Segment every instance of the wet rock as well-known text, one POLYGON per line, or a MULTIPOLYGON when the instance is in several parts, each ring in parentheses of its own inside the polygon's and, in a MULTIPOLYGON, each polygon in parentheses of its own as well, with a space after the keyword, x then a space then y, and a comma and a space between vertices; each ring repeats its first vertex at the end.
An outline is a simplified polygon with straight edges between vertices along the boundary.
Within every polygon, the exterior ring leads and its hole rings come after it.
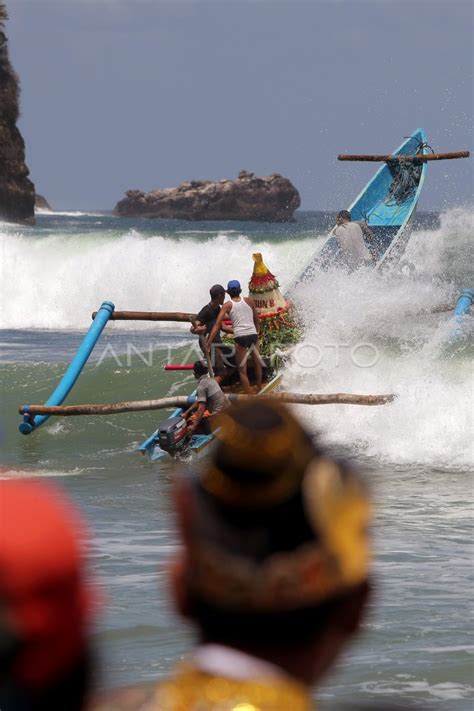
POLYGON ((146 193, 139 190, 128 190, 124 198, 117 203, 113 212, 118 216, 131 217, 164 218, 194 220, 248 220, 278 222, 292 221, 294 213, 301 203, 299 193, 288 179, 276 173, 266 177, 256 177, 253 172, 241 171, 235 180, 226 179, 218 181, 195 180, 184 182, 175 188, 168 188, 146 193))
POLYGON ((44 196, 37 194, 35 196, 35 209, 36 211, 47 212, 52 212, 53 210, 44 196))

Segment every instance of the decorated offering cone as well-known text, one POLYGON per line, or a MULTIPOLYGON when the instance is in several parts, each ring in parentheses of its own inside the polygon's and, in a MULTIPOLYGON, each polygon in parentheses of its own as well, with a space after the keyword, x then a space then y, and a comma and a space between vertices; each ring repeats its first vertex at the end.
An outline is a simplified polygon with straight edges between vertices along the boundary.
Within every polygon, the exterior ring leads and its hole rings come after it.
POLYGON ((285 299, 281 292, 276 278, 269 270, 263 261, 261 252, 253 254, 254 266, 253 273, 249 283, 249 294, 254 300, 257 311, 261 321, 261 345, 260 349, 263 355, 273 355, 275 349, 295 343, 300 339, 301 330, 294 316, 292 304, 285 299))
POLYGON ((277 316, 280 311, 288 311, 288 304, 279 289, 279 284, 276 278, 264 264, 261 253, 253 253, 254 266, 253 273, 249 283, 249 293, 253 298, 260 318, 267 317, 271 318, 277 316))

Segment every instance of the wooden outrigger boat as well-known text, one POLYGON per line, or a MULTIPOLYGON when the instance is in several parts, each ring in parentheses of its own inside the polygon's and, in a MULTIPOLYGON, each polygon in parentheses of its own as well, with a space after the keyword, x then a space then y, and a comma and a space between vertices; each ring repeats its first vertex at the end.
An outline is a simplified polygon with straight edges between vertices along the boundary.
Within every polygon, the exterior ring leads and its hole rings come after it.
MULTIPOLYGON (((74 385, 88 358, 109 320, 132 320, 169 321, 193 323, 196 315, 191 313, 129 312, 117 312, 113 303, 108 301, 103 303, 100 309, 93 314, 93 324, 61 381, 44 406, 23 405, 20 409, 23 419, 19 427, 21 434, 30 434, 52 415, 93 414, 104 414, 149 409, 159 409, 155 403, 117 403, 110 405, 89 405, 73 407, 60 406, 74 385)), ((195 399, 195 391, 186 398, 177 398, 184 401, 137 449, 153 461, 173 457, 200 458, 215 439, 214 434, 199 434, 187 435, 183 413, 195 399), (166 441, 162 434, 167 431, 166 441)), ((254 272, 256 294, 259 300, 263 334, 278 331, 281 335, 281 347, 287 345, 291 339, 296 340, 299 328, 291 319, 291 306, 280 293, 278 282, 263 263, 261 255, 256 253, 254 272)), ((282 376, 277 367, 267 359, 264 369, 264 383, 259 395, 268 395, 277 389, 282 376)), ((228 390, 233 396, 238 394, 236 371, 230 373, 228 390)), ((203 352, 207 352, 205 341, 201 336, 201 345, 203 352)), ((212 374, 212 366, 208 357, 209 369, 212 374)), ((252 279, 249 287, 252 292, 252 279)), ((172 406, 168 402, 167 409, 172 406)))
MULTIPOLYGON (((348 208, 353 221, 367 224, 375 238, 370 245, 374 260, 374 267, 379 270, 400 260, 410 235, 410 223, 414 214, 423 187, 428 161, 469 157, 469 152, 434 154, 429 147, 424 129, 419 128, 409 137, 390 155, 339 155, 338 159, 344 161, 376 161, 384 163, 348 208)), ((317 271, 339 267, 343 258, 332 229, 324 244, 298 278, 295 283, 311 279, 317 271)))
MULTIPOLYGON (((299 328, 291 313, 292 309, 291 305, 280 292, 278 282, 263 262, 262 255, 258 253, 253 255, 254 263, 254 269, 249 285, 249 291, 255 302, 261 325, 261 334, 264 340, 273 331, 279 334, 279 345, 283 347, 298 340, 299 328)), ((166 429, 182 426, 182 419, 184 408, 180 407, 137 448, 144 454, 148 454, 152 462, 170 456, 170 451, 162 445, 166 438, 166 429)), ((197 433, 187 438, 182 447, 178 452, 178 456, 182 455, 187 457, 200 458, 215 440, 215 434, 203 434, 197 433)), ((264 372, 265 381, 259 395, 268 395, 277 389, 281 381, 282 375, 272 362, 267 357, 264 372)), ((210 372, 213 365, 210 363, 205 340, 201 338, 201 347, 207 358, 210 372)), ((233 387, 233 392, 239 392, 240 388, 233 387)), ((194 391, 190 397, 196 396, 194 391)), ((223 391, 227 391, 224 384, 223 391)))
MULTIPOLYGON (((134 320, 189 322, 194 320, 195 314, 172 312, 118 312, 112 302, 106 301, 93 316, 93 323, 59 384, 44 405, 23 405, 18 409, 23 418, 19 426, 20 433, 27 435, 34 431, 52 416, 102 415, 175 408, 172 413, 137 449, 147 455, 152 462, 171 457, 201 458, 215 440, 215 433, 188 435, 183 413, 195 400, 195 391, 188 396, 168 397, 152 400, 63 406, 62 404, 73 387, 108 322, 112 320, 134 320)), ((298 340, 300 334, 298 325, 293 318, 291 305, 280 293, 277 280, 264 265, 260 254, 254 254, 255 267, 249 287, 260 310, 261 332, 273 346, 279 343, 283 348, 298 340)), ((258 396, 271 396, 288 403, 315 405, 322 404, 383 405, 393 400, 394 395, 360 395, 343 393, 316 395, 305 393, 275 393, 283 378, 275 359, 267 359, 263 387, 258 396)), ((240 394, 235 386, 236 372, 230 374, 230 391, 228 396, 231 401, 251 396, 240 394)), ((190 368, 182 365, 171 368, 177 370, 190 368)), ((203 350, 208 358, 207 347, 202 343, 203 350)))
MULTIPOLYGON (((176 419, 178 428, 185 426, 181 414, 195 401, 195 391, 187 396, 172 396, 151 400, 73 405, 62 405, 78 378, 102 332, 110 320, 136 320, 189 322, 193 314, 173 312, 116 312, 113 302, 106 301, 93 316, 93 322, 73 359, 58 385, 44 405, 23 405, 18 408, 23 417, 18 429, 25 435, 31 434, 52 416, 104 415, 175 408, 172 413, 137 449, 147 455, 152 462, 171 457, 201 458, 216 439, 214 434, 194 434, 186 437, 182 447, 162 447, 160 440, 160 431, 173 431, 176 419)), ((275 393, 282 379, 282 372, 269 362, 265 376, 265 383, 258 396, 271 396, 287 403, 314 405, 326 404, 383 405, 393 400, 394 395, 361 395, 342 393, 317 395, 306 393, 275 393)), ((291 333, 289 315, 282 308, 283 314, 268 313, 262 330, 272 334, 281 318, 282 346, 288 345, 291 333)), ((230 401, 251 396, 241 394, 231 387, 229 394, 230 401)), ((261 299, 265 304, 272 300, 263 298, 262 278, 259 285, 261 299)), ((173 370, 188 370, 190 366, 172 366, 173 370)), ((268 273, 270 286, 275 286, 273 274, 268 273)))

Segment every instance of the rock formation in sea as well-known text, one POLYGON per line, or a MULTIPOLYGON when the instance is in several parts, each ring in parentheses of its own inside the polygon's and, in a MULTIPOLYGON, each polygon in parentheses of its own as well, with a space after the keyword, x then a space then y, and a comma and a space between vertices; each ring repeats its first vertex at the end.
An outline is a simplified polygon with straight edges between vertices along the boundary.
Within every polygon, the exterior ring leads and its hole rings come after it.
POLYGON ((195 180, 182 183, 177 187, 154 191, 148 193, 138 190, 128 190, 124 198, 117 203, 114 210, 115 215, 126 217, 171 218, 190 220, 247 220, 277 222, 292 221, 294 213, 301 203, 299 193, 288 179, 276 173, 266 177, 256 177, 254 173, 242 170, 236 180, 204 181, 195 180))
POLYGON ((35 196, 35 209, 36 211, 45 212, 51 212, 53 211, 50 205, 44 196, 41 195, 36 193, 35 196))
POLYGON ((5 25, 7 18, 6 4, 0 0, 0 219, 15 222, 26 223, 34 223, 34 215, 35 191, 34 185, 28 177, 29 171, 25 162, 25 146, 24 141, 16 125, 19 115, 19 80, 9 60, 7 38, 5 32, 5 25))

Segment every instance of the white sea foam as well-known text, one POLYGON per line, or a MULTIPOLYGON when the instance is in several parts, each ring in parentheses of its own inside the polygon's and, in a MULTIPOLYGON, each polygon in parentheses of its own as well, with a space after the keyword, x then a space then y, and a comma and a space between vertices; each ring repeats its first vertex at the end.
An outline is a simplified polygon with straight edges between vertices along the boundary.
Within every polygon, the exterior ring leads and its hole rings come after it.
POLYGON ((474 450, 471 439, 473 421, 472 400, 472 368, 467 357, 466 339, 472 332, 472 318, 466 323, 464 337, 456 344, 447 346, 453 327, 453 318, 451 313, 418 315, 438 304, 455 303, 460 286, 470 286, 465 275, 472 267, 466 256, 471 234, 472 214, 455 209, 443 215, 439 229, 415 234, 407 256, 417 269, 411 278, 398 273, 380 274, 369 271, 347 275, 340 272, 321 273, 310 283, 300 285, 294 295, 306 322, 304 343, 294 351, 284 381, 285 389, 309 392, 343 392, 367 394, 395 393, 397 397, 393 403, 380 407, 332 406, 301 408, 301 415, 331 443, 355 447, 366 456, 401 464, 414 463, 444 467, 454 471, 469 468, 474 462, 474 450))
POLYGON ((446 682, 431 684, 426 680, 417 681, 411 681, 402 682, 394 681, 393 683, 387 682, 373 682, 371 681, 361 684, 361 688, 373 695, 387 695, 395 697, 400 696, 413 699, 431 697, 444 700, 458 700, 468 698, 472 699, 474 688, 468 684, 446 682))
POLYGON ((456 207, 448 210, 441 214, 439 228, 434 230, 421 230, 414 233, 408 243, 404 257, 415 265, 418 274, 444 274, 447 264, 451 265, 459 277, 466 277, 469 283, 462 283, 463 287, 471 287, 473 278, 472 267, 474 260, 474 244, 472 237, 474 230, 474 209, 467 207, 456 207))
POLYGON ((86 470, 76 467, 68 471, 45 469, 36 469, 26 470, 18 468, 7 468, 0 469, 0 480, 13 479, 62 477, 76 476, 81 474, 86 470))
POLYGON ((301 408, 301 415, 330 442, 356 447, 362 454, 402 464, 418 462, 446 467, 453 470, 469 468, 474 459, 474 452, 471 444, 472 418, 472 370, 465 356, 465 342, 447 347, 448 337, 453 328, 451 314, 417 315, 417 311, 438 304, 455 300, 457 289, 450 279, 424 275, 419 279, 409 279, 397 274, 384 276, 370 272, 345 275, 336 272, 319 275, 315 282, 301 285, 296 292, 297 301, 305 317, 306 332, 303 344, 295 348, 285 378, 285 389, 309 392, 344 392, 366 394, 394 393, 397 397, 393 403, 380 407, 332 406, 301 408))
MULTIPOLYGON (((80 329, 89 327, 91 313, 105 300, 112 300, 118 310, 196 310, 206 303, 209 287, 216 282, 226 283, 229 279, 236 278, 247 284, 252 269, 252 254, 258 246, 275 272, 285 277, 282 284, 287 283, 305 263, 312 249, 310 241, 254 244, 247 237, 223 234, 208 240, 173 239, 159 236, 145 237, 132 230, 128 234, 118 237, 97 233, 93 235, 56 235, 32 239, 30 235, 0 233, 4 277, 0 289, 2 307, 0 328, 29 328, 80 329)), ((126 324, 114 324, 115 328, 127 328, 126 324)), ((137 323, 127 326, 136 329, 137 323)))
POLYGON ((39 208, 35 208, 35 215, 54 216, 74 217, 89 216, 102 216, 105 214, 103 212, 95 211, 90 212, 74 211, 58 211, 46 209, 39 208))

